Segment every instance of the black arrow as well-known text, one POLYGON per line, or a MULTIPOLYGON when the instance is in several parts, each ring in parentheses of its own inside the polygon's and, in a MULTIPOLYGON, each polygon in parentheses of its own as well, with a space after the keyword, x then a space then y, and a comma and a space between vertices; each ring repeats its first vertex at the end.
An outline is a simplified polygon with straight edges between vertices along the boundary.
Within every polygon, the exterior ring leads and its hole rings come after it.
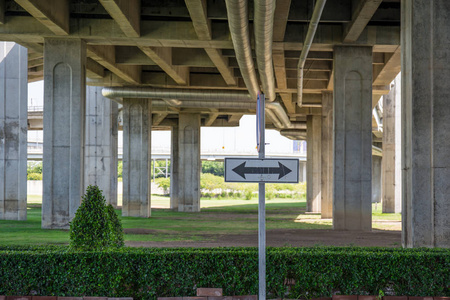
POLYGON ((233 171, 239 175, 243 178, 246 179, 245 174, 279 174, 278 180, 279 179, 280 179, 291 172, 293 171, 287 167, 279 162, 278 163, 279 167, 245 167, 246 162, 243 162, 243 163, 233 169, 233 171))

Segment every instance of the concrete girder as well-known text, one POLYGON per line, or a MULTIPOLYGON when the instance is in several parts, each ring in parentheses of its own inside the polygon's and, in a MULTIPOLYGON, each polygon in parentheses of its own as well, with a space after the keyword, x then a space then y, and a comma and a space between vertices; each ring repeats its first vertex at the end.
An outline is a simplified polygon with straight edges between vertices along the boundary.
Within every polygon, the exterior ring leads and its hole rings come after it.
POLYGON ((5 22, 5 4, 6 0, 0 0, 0 24, 4 24, 5 22))
MULTIPOLYGON (((157 47, 211 48, 222 49, 234 49, 229 36, 228 25, 219 23, 212 26, 214 40, 203 41, 198 38, 191 22, 185 21, 174 21, 168 22, 156 20, 141 20, 141 37, 135 38, 126 36, 114 20, 102 19, 80 19, 70 19, 71 32, 70 37, 83 39, 89 44, 111 44, 128 46, 139 45, 157 47)), ((8 16, 5 24, 0 27, 0 39, 5 40, 21 39, 30 42, 42 43, 45 36, 52 36, 52 32, 32 17, 22 16, 8 16)), ((400 43, 400 29, 395 26, 367 26, 355 44, 374 46, 374 52, 393 52, 400 43)), ((338 40, 342 40, 342 29, 340 25, 321 24, 318 29, 318 33, 311 51, 333 51, 333 46, 338 40)), ((284 43, 274 42, 273 48, 284 47, 285 50, 298 50, 302 48, 302 43, 297 41, 301 40, 308 26, 303 24, 288 24, 284 43)))
POLYGON ((141 0, 99 0, 99 1, 117 23, 126 36, 131 37, 140 37, 140 16, 141 0))
POLYGON ((274 19, 273 32, 273 41, 280 42, 282 42, 284 39, 289 14, 291 5, 291 0, 278 0, 276 4, 274 19))
POLYGON ((92 78, 99 78, 97 79, 103 78, 105 74, 104 67, 91 58, 87 58, 86 63, 86 73, 87 77, 92 78))
POLYGON ((115 65, 115 46, 97 46, 89 45, 87 49, 88 56, 95 60, 98 63, 111 71, 128 83, 139 84, 141 81, 141 66, 131 66, 115 65))
POLYGON ((219 115, 219 113, 212 113, 205 119, 204 124, 204 126, 211 126, 216 120, 219 115))
POLYGON ((385 54, 385 60, 384 64, 374 80, 374 85, 389 85, 395 78, 401 70, 401 47, 399 46, 392 55, 385 54))
POLYGON ((351 43, 357 41, 361 34, 364 30, 372 17, 375 13, 382 1, 383 0, 359 0, 359 2, 354 10, 351 22, 344 27, 344 32, 343 39, 344 43, 351 43))
POLYGON ((287 87, 286 75, 285 58, 284 50, 274 49, 273 50, 273 61, 275 73, 276 80, 277 84, 277 88, 282 89, 286 89, 287 87))
POLYGON ((48 1, 30 0, 14 0, 35 18, 44 25, 51 30, 54 34, 59 35, 69 35, 69 25, 70 21, 69 8, 69 0, 52 0, 48 1))
POLYGON ((140 49, 157 64, 179 85, 189 85, 189 67, 184 67, 176 66, 172 64, 172 48, 152 47, 141 46, 140 49))
POLYGON ((221 53, 219 49, 207 48, 205 48, 205 50, 208 55, 221 74, 227 85, 232 86, 233 86, 237 85, 237 81, 235 77, 232 70, 229 66, 228 58, 224 57, 221 53))
POLYGON ((206 0, 185 0, 186 5, 190 15, 195 31, 197 35, 200 40, 212 40, 211 22, 207 16, 207 11, 206 0))

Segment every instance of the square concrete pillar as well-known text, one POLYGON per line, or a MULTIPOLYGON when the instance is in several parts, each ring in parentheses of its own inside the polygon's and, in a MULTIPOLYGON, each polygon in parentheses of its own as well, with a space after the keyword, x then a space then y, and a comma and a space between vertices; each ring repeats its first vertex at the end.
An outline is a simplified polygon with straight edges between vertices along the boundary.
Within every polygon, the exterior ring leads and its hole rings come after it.
POLYGON ((417 0, 405 0, 401 2, 402 24, 402 124, 403 131, 402 140, 403 200, 403 246, 408 247, 450 247, 450 150, 450 107, 449 103, 450 95, 449 83, 450 79, 450 34, 448 19, 450 12, 450 2, 446 0, 423 1, 417 0))
POLYGON ((27 71, 27 49, 19 45, 12 42, 0 42, 0 219, 9 220, 26 220, 27 215, 26 211, 27 197, 27 71))
POLYGON ((371 230, 371 186, 372 164, 372 62, 372 48, 363 46, 336 46, 334 54, 334 150, 334 172, 333 177, 334 185, 333 194, 334 198, 333 209, 333 228, 339 230, 371 230))
POLYGON ((382 190, 382 163, 384 159, 384 157, 373 155, 372 158, 372 203, 379 203, 381 202, 382 190))
POLYGON ((200 114, 180 113, 179 116, 179 129, 178 133, 179 143, 179 159, 178 166, 179 170, 178 195, 178 211, 183 212, 200 212, 200 174, 201 170, 200 149, 200 114))
POLYGON ((324 91, 322 94, 322 137, 321 146, 322 150, 321 157, 321 165, 322 171, 321 178, 321 218, 332 218, 333 198, 333 93, 330 91, 324 91))
POLYGON ((307 212, 312 212, 321 213, 321 157, 322 150, 321 146, 322 134, 321 132, 322 128, 322 117, 319 115, 308 115, 307 118, 307 190, 307 212))
POLYGON ((84 193, 84 165, 86 84, 85 86, 86 45, 84 41, 75 39, 57 38, 45 38, 44 43, 44 114, 43 185, 42 228, 68 228, 69 224, 81 202, 81 198, 84 193))
POLYGON ((178 126, 171 127, 171 155, 170 162, 171 160, 170 183, 170 209, 178 211, 178 197, 179 185, 178 187, 179 179, 179 130, 178 126))
POLYGON ((90 185, 97 185, 103 192, 107 204, 112 204, 115 208, 117 205, 117 169, 118 159, 117 155, 118 145, 118 104, 111 100, 102 96, 102 87, 97 87, 87 86, 86 119, 85 166, 85 189, 90 185))
POLYGON ((151 128, 152 122, 151 105, 151 101, 144 99, 124 99, 123 104, 123 197, 122 216, 143 217, 150 217, 151 213, 151 128))
POLYGON ((397 164, 396 162, 399 158, 396 157, 396 129, 395 125, 396 121, 395 116, 396 105, 395 96, 397 87, 393 85, 388 95, 383 95, 383 141, 382 145, 383 149, 382 170, 382 213, 397 213, 401 212, 401 199, 396 197, 395 193, 396 185, 401 183, 397 182, 396 173, 397 164))

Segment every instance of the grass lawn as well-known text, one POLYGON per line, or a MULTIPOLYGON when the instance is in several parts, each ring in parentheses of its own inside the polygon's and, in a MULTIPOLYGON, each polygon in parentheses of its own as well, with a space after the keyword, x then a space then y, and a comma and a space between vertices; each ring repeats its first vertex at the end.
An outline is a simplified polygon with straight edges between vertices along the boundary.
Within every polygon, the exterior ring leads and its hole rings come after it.
MULTIPOLYGON (((168 197, 152 195, 152 217, 147 219, 129 217, 121 218, 123 226, 126 232, 125 241, 164 241, 207 240, 211 235, 230 234, 244 234, 257 230, 257 220, 258 200, 201 200, 202 213, 186 213, 174 212, 168 209, 170 201, 168 197)), ((47 230, 41 229, 41 200, 39 196, 29 196, 28 221, 10 221, 0 220, 0 245, 64 244, 69 242, 68 231, 60 230, 47 230)), ((266 209, 267 229, 331 229, 332 225, 331 219, 321 219, 319 214, 305 214, 306 200, 285 199, 266 200, 266 209)), ((400 214, 381 214, 381 204, 377 204, 376 210, 373 205, 373 228, 385 230, 401 230, 400 214)))

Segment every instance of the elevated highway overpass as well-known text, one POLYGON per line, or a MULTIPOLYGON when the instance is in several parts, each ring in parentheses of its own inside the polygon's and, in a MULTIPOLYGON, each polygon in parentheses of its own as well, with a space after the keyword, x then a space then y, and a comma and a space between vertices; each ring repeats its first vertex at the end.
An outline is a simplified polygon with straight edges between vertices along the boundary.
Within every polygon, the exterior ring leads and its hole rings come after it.
MULTIPOLYGON (((308 209, 333 217, 333 228, 343 230, 371 230, 370 207, 372 172, 371 142, 383 142, 386 170, 395 164, 392 153, 392 136, 386 137, 390 127, 383 123, 383 138, 378 129, 383 121, 373 109, 382 94, 388 105, 393 98, 389 85, 402 68, 402 184, 404 246, 450 246, 450 227, 446 221, 450 206, 446 200, 450 185, 447 149, 450 145, 447 97, 450 53, 447 17, 450 10, 448 0, 394 0, 254 0, 172 0, 166 1, 120 0, 0 0, 0 40, 6 41, 0 48, 0 84, 4 92, 0 100, 0 123, 3 127, 1 161, 8 176, 0 175, 0 185, 9 187, 0 197, 0 217, 23 219, 26 214, 22 192, 27 131, 26 83, 44 79, 44 196, 42 224, 44 228, 65 228, 75 212, 86 184, 95 182, 108 192, 107 198, 114 202, 114 160, 116 147, 118 102, 123 106, 124 154, 124 216, 150 216, 148 181, 151 130, 171 129, 174 148, 170 152, 177 163, 172 207, 181 211, 199 211, 199 131, 202 126, 236 126, 243 115, 254 114, 257 95, 263 93, 266 100, 266 127, 279 130, 282 135, 292 139, 308 139, 309 149, 308 209)), ((387 211, 395 211, 392 193, 384 196, 387 211)), ((385 191, 392 191, 393 179, 386 182, 385 191)), ((385 105, 384 111, 391 111, 391 106, 385 105)))

